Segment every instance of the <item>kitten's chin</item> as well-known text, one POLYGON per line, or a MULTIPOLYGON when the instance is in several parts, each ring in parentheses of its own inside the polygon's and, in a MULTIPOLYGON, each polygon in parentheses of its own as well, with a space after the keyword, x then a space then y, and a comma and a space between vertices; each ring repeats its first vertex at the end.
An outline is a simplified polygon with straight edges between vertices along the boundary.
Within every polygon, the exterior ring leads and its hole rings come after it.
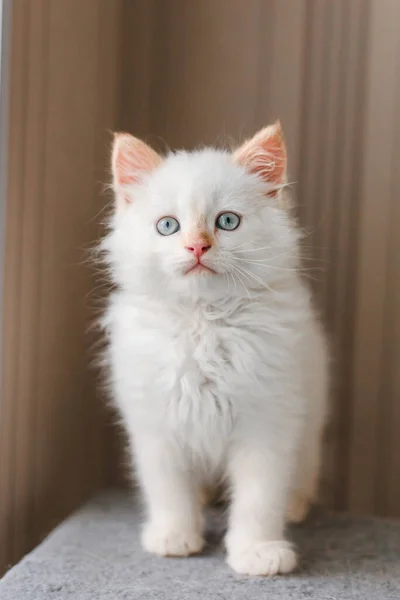
POLYGON ((186 296, 192 300, 202 300, 208 302, 218 301, 223 298, 226 298, 232 295, 232 289, 227 288, 226 277, 222 274, 205 270, 199 270, 199 271, 183 277, 181 281, 181 290, 179 294, 179 297, 186 296))
POLYGON ((172 272, 168 270, 155 272, 149 270, 139 275, 126 287, 132 294, 151 297, 155 299, 163 301, 178 300, 184 300, 195 301, 200 300, 208 302, 212 302, 236 296, 241 289, 237 286, 232 286, 229 281, 225 273, 221 273, 207 269, 193 269, 190 273, 186 274, 182 271, 172 272))

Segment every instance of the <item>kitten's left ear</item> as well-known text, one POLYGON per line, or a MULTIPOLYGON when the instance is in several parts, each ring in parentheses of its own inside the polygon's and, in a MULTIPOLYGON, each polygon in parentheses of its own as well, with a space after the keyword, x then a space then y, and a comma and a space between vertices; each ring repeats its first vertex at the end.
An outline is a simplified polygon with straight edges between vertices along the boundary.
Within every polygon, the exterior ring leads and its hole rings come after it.
POLYGON ((279 193, 280 186, 286 183, 287 165, 287 153, 281 125, 278 120, 276 123, 260 130, 254 137, 247 141, 234 152, 233 157, 234 161, 243 167, 249 172, 257 175, 266 183, 271 184, 271 191, 267 193, 270 196, 275 196, 279 193))

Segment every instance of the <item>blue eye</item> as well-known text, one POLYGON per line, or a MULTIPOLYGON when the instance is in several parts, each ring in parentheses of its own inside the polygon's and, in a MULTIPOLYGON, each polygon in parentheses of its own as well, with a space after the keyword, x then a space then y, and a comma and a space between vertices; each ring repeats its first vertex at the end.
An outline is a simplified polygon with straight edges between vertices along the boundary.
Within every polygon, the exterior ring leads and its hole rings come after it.
POLYGON ((237 229, 240 223, 241 219, 237 214, 230 212, 226 212, 219 215, 216 220, 216 227, 222 230, 231 231, 237 229))
POLYGON ((163 217, 158 221, 156 226, 158 231, 160 235, 167 236, 171 235, 175 233, 180 230, 180 225, 176 218, 170 217, 163 217))

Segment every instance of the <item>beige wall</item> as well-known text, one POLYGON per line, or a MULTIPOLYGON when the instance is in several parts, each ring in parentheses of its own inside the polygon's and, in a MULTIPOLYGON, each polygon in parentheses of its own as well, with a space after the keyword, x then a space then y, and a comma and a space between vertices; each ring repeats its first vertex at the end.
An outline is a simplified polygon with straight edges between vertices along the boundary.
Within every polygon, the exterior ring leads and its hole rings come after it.
POLYGON ((107 478, 107 437, 103 407, 96 396, 93 373, 89 371, 91 336, 87 334, 89 316, 96 302, 93 277, 86 262, 88 248, 99 233, 98 216, 105 201, 101 194, 105 176, 104 165, 110 138, 108 130, 115 128, 116 106, 116 54, 118 45, 119 5, 108 0, 14 0, 11 56, 11 90, 9 145, 9 181, 7 201, 6 256, 3 308, 1 413, 0 420, 0 570, 15 560, 107 478))
POLYGON ((331 337, 334 359, 332 422, 326 446, 322 496, 333 506, 351 511, 400 516, 400 308, 400 225, 398 160, 400 143, 400 3, 396 0, 200 0, 194 3, 187 0, 14 0, 20 26, 14 35, 10 153, 10 174, 3 358, 4 372, 0 451, 0 530, 8 532, 9 545, 0 549, 4 556, 15 558, 42 532, 100 483, 109 479, 108 465, 113 455, 104 429, 106 420, 87 369, 87 339, 84 333, 90 306, 87 295, 93 284, 88 270, 81 266, 82 248, 98 233, 94 220, 105 199, 99 199, 97 181, 104 181, 103 161, 108 141, 105 129, 117 127, 145 137, 159 148, 188 146, 242 138, 270 120, 281 117, 289 144, 292 177, 301 222, 306 231, 309 273, 331 337))

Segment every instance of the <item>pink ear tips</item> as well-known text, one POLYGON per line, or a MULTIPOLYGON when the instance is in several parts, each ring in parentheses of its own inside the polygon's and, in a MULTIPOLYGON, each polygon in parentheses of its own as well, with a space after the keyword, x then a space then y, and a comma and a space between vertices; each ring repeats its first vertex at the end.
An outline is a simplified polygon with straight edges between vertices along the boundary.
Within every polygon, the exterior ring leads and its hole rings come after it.
POLYGON ((129 141, 129 134, 124 133, 120 132, 113 132, 112 149, 112 163, 113 169, 124 151, 124 147, 128 147, 129 141))
POLYGON ((138 183, 143 175, 150 172, 160 164, 162 159, 153 149, 144 142, 127 133, 119 132, 114 133, 112 156, 112 168, 114 180, 114 185, 119 186, 129 184, 138 183))
POLYGON ((121 132, 114 132, 116 131, 112 132, 112 145, 113 147, 120 142, 121 139, 125 134, 121 132))
MULTIPOLYGON (((274 124, 264 127, 249 140, 248 140, 234 153, 233 157, 236 162, 247 169, 251 173, 256 174, 265 182, 277 186, 285 183, 287 158, 286 145, 280 120, 277 120, 274 124)), ((270 195, 276 195, 276 189, 269 194, 270 195)))
POLYGON ((268 126, 263 130, 265 134, 265 141, 270 143, 274 142, 278 146, 285 150, 286 145, 285 138, 282 125, 280 119, 277 119, 272 125, 268 126))
POLYGON ((112 145, 113 153, 113 157, 116 161, 122 153, 128 152, 133 145, 134 138, 129 134, 122 132, 113 132, 113 141, 112 145))
POLYGON ((284 142, 284 134, 282 125, 280 119, 276 119, 278 120, 274 123, 275 134, 278 138, 284 142))

